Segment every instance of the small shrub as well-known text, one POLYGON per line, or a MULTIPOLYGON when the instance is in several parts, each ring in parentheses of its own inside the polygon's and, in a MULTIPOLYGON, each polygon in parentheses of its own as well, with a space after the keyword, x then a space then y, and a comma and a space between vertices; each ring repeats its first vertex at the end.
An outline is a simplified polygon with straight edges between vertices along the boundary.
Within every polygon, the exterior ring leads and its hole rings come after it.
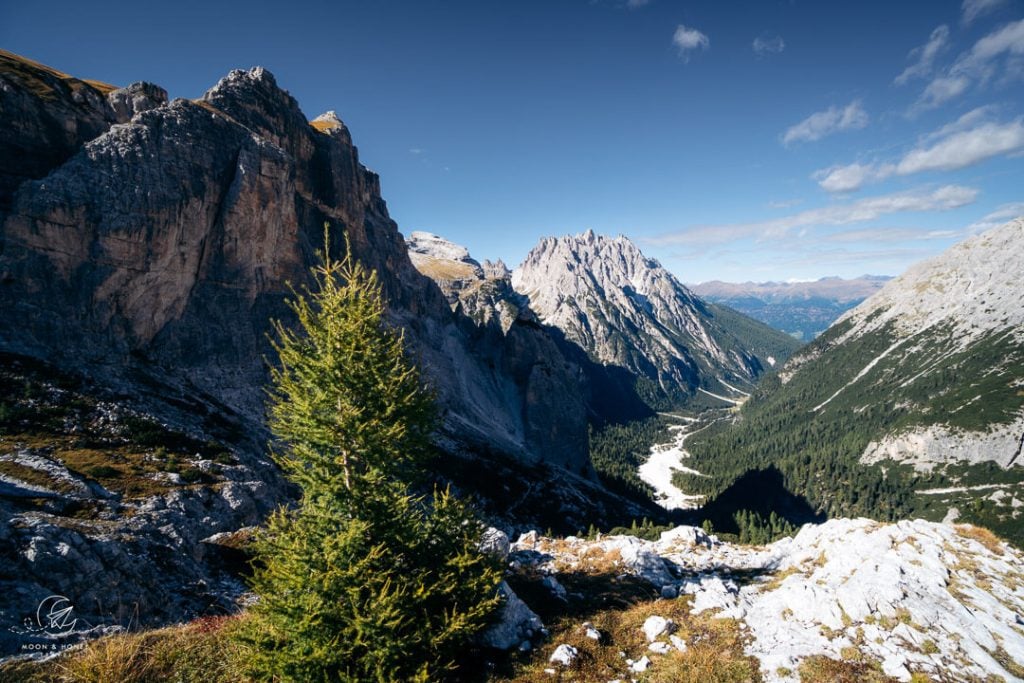
POLYGON ((88 476, 95 479, 105 479, 118 478, 123 475, 122 471, 116 468, 106 465, 97 465, 86 468, 85 473, 88 476))

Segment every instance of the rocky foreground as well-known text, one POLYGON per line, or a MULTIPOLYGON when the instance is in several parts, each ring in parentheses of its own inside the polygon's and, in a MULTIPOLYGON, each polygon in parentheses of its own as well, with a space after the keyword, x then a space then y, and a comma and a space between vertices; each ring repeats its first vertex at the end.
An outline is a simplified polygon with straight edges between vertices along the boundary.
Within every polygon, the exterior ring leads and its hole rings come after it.
MULTIPOLYGON (((762 547, 732 545, 693 527, 679 526, 652 542, 629 536, 552 539, 528 532, 512 544, 508 558, 514 573, 534 576, 550 595, 537 602, 571 602, 585 598, 573 592, 579 575, 607 574, 619 580, 642 579, 660 592, 661 599, 647 604, 634 641, 609 638, 609 626, 596 618, 555 632, 540 649, 543 671, 562 680, 595 680, 594 661, 613 662, 599 671, 603 680, 674 680, 668 671, 707 637, 686 620, 692 615, 736 624, 741 657, 754 657, 765 681, 809 680, 807 663, 833 662, 856 676, 848 680, 1021 680, 1024 675, 1024 554, 977 527, 945 525, 918 520, 886 525, 865 519, 838 519, 819 525, 806 525, 796 536, 762 547), (602 660, 601 649, 618 649, 617 656, 602 660), (578 669, 590 667, 581 678, 578 669)), ((536 615, 515 598, 506 607, 506 621, 489 635, 507 647, 522 637, 517 647, 525 652, 548 635, 536 615)))

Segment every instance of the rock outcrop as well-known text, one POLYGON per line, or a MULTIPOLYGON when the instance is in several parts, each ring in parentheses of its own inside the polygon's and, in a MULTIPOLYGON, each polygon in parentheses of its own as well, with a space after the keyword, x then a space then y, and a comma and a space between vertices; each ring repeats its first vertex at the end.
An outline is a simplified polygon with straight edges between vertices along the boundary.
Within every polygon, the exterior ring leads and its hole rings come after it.
POLYGON ((4 50, 0 50, 0 101, 4 124, 0 131, 0 212, 9 207, 14 190, 27 179, 41 178, 75 154, 84 144, 106 131, 112 124, 128 122, 136 113, 164 104, 168 97, 164 90, 150 84, 138 83, 123 89, 95 81, 83 81, 4 50))
POLYGON ((676 403, 693 397, 699 392, 725 403, 742 399, 762 372, 794 350, 799 344, 785 335, 737 313, 702 302, 655 260, 647 258, 626 237, 608 238, 589 231, 581 235, 542 239, 511 276, 514 289, 528 298, 531 307, 545 324, 561 330, 567 340, 581 346, 595 363, 620 367, 650 382, 649 394, 660 394, 676 403))
MULTIPOLYGON (((835 519, 820 525, 805 525, 798 534, 764 547, 727 544, 695 527, 676 527, 652 542, 629 536, 612 536, 590 541, 578 538, 552 539, 529 534, 512 546, 511 560, 533 572, 557 577, 561 573, 600 571, 642 578, 663 592, 690 600, 690 612, 737 620, 747 635, 745 652, 757 658, 765 681, 797 682, 801 662, 814 656, 866 662, 899 681, 910 681, 913 673, 953 680, 1016 679, 1024 661, 1024 633, 1021 629, 1024 610, 1024 554, 977 527, 938 524, 919 520, 884 525, 867 519, 835 519)), ((649 647, 650 670, 656 674, 663 657, 675 650, 686 651, 687 642, 672 638, 671 622, 656 614, 643 623, 646 640, 659 647, 649 647)), ((624 656, 640 657, 641 652, 627 652, 624 656)))
MULTIPOLYGON (((3 108, 43 125, 18 132, 23 150, 61 148, 46 168, 21 170, 2 220, 0 348, 81 370, 96 369, 130 383, 137 372, 259 424, 262 414, 267 320, 289 317, 283 305, 287 282, 305 283, 326 222, 333 226, 331 249, 340 252, 344 232, 357 258, 378 271, 395 323, 404 327, 445 407, 449 437, 532 460, 552 452, 555 461, 581 470, 586 468, 585 433, 575 383, 557 364, 542 369, 536 357, 521 359, 502 340, 482 339, 447 307, 439 290, 415 270, 381 196, 378 177, 361 165, 347 129, 333 114, 308 122, 293 98, 262 68, 233 72, 197 101, 161 103, 162 91, 145 83, 110 92, 104 100, 93 87, 53 75, 41 67, 7 58, 22 70, 7 77, 4 96, 20 106, 3 108), (43 98, 25 85, 24 70, 53 85, 43 98), (560 417, 558 431, 530 420, 554 413, 560 417), (78 133, 58 144, 49 130, 73 128, 78 133)), ((9 145, 2 148, 5 170, 17 154, 9 145)))
MULTIPOLYGON (((412 263, 418 271, 435 281, 445 294, 453 310, 463 313, 483 328, 494 326, 507 335, 514 323, 527 323, 536 328, 537 317, 529 307, 528 300, 511 287, 511 272, 501 260, 479 262, 472 258, 466 248, 431 233, 413 232, 406 241, 412 263)), ((559 352, 552 348, 552 358, 558 358, 559 352)))

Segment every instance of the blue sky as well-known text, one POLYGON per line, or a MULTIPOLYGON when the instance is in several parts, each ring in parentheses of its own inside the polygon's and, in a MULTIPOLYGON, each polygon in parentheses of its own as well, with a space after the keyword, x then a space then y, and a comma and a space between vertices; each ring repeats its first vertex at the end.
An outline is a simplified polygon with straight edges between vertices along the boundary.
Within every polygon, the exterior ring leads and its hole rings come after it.
POLYGON ((586 231, 628 235, 684 281, 802 279, 831 275, 893 274, 978 230, 1024 211, 1024 0, 883 2, 592 0, 291 2, 55 2, 0 5, 0 46, 76 75, 121 84, 147 79, 167 88, 172 97, 197 97, 232 68, 265 65, 298 100, 309 118, 333 108, 351 129, 365 163, 381 174, 384 196, 402 231, 429 230, 468 246, 474 256, 517 264, 540 237, 586 231))

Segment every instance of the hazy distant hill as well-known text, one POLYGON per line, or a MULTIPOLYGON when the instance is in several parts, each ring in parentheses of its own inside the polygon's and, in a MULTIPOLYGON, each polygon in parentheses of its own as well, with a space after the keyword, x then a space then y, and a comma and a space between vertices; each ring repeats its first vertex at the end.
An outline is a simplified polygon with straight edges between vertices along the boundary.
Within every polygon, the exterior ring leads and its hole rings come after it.
POLYGON ((724 304, 804 341, 813 339, 844 313, 875 293, 891 278, 887 276, 866 275, 853 279, 829 277, 807 282, 755 282, 733 283, 714 281, 689 286, 693 292, 710 301, 724 304))

